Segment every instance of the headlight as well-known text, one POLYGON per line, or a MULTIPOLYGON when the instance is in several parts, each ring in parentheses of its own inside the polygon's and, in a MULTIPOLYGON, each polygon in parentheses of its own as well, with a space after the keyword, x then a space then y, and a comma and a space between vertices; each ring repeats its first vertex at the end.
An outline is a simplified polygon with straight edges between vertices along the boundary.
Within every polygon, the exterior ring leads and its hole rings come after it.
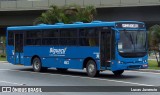
POLYGON ((121 62, 122 61, 118 61, 119 65, 121 62))
POLYGON ((121 61, 117 61, 118 64, 123 64, 123 62, 121 61))

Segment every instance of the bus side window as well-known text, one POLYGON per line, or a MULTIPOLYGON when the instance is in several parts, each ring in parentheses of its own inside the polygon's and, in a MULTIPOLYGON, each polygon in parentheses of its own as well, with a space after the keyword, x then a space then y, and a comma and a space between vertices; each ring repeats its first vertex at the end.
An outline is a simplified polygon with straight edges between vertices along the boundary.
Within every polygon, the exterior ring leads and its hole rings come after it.
POLYGON ((80 35, 79 38, 80 42, 80 46, 98 46, 99 44, 99 31, 98 30, 100 29, 96 28, 89 28, 87 29, 80 29, 79 34, 80 35))
POLYGON ((64 45, 69 46, 75 45, 73 46, 77 45, 78 40, 78 36, 77 38, 78 34, 77 36, 78 32, 76 28, 74 29, 64 29, 60 30, 60 45, 64 45))
POLYGON ((90 28, 92 29, 88 29, 88 34, 89 42, 89 46, 95 46, 99 45, 99 29, 95 28, 90 28))
POLYGON ((26 45, 41 45, 41 40, 42 34, 41 30, 28 30, 30 31, 26 31, 26 45))
POLYGON ((59 45, 59 40, 60 34, 58 30, 52 29, 45 29, 47 30, 42 30, 42 45, 59 45))
POLYGON ((95 46, 96 44, 94 37, 96 36, 94 34, 95 30, 93 29, 88 29, 88 36, 89 40, 88 38, 89 46, 95 46))
POLYGON ((87 33, 86 29, 80 29, 79 32, 79 45, 82 46, 89 46, 88 40, 87 37, 87 33))

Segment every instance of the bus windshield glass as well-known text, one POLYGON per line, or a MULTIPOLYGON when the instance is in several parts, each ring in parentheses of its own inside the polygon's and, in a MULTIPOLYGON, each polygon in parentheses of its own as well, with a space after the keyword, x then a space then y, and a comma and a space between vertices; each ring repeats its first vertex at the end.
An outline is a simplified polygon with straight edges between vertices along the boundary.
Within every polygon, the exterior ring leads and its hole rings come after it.
POLYGON ((120 40, 118 42, 118 49, 120 53, 135 53, 142 52, 146 52, 147 48, 146 50, 146 41, 147 43, 146 35, 146 31, 137 31, 139 30, 135 31, 131 31, 123 30, 125 31, 120 31, 120 40))

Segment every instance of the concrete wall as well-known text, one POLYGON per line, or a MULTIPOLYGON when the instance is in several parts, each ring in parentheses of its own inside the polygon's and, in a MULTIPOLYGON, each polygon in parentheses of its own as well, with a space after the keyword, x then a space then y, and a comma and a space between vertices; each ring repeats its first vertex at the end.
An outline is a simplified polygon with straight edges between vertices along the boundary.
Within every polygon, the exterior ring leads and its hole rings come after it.
POLYGON ((160 24, 160 11, 159 13, 160 7, 158 6, 148 6, 146 7, 131 7, 125 8, 125 7, 105 8, 99 8, 97 9, 98 15, 99 16, 95 19, 107 21, 111 21, 124 20, 131 20, 142 21, 146 23, 148 25, 146 26, 151 26, 155 24, 160 24))
POLYGON ((93 5, 97 7, 98 14, 97 19, 98 20, 110 21, 121 20, 134 20, 143 21, 148 25, 146 26, 151 26, 155 24, 160 24, 160 11, 159 13, 160 7, 160 0, 46 0, 34 1, 20 0, 16 1, 12 0, 13 1, 7 0, 5 1, 0 1, 0 36, 5 35, 5 30, 7 26, 27 25, 32 25, 35 18, 39 17, 41 13, 48 9, 50 5, 65 6, 63 5, 77 4, 83 6, 89 5, 93 5), (139 6, 137 7, 132 7, 134 6, 139 6))
MULTIPOLYGON (((109 21, 124 20, 132 20, 143 21, 152 24, 160 24, 160 11, 159 13, 160 7, 158 6, 148 6, 146 7, 129 7, 127 8, 123 7, 105 8, 97 8, 98 15, 96 19, 99 20, 109 21)), ((45 12, 41 10, 31 10, 29 11, 9 11, 11 12, 5 11, 1 11, 0 14, 0 27, 6 26, 21 25, 32 25, 35 18, 36 18, 41 15, 42 12, 45 12)))
POLYGON ((37 1, 32 0, 28 1, 29 0, 20 0, 14 1, 7 0, 5 1, 0 1, 0 11, 4 11, 17 10, 45 10, 49 8, 49 6, 54 4, 55 5, 61 6, 73 4, 77 4, 83 6, 89 5, 93 5, 99 8, 100 7, 116 7, 133 6, 147 6, 160 5, 160 0, 35 0, 37 1))
POLYGON ((36 20, 34 19, 40 16, 42 12, 43 12, 45 11, 37 10, 31 10, 29 11, 9 11, 11 12, 5 11, 1 11, 0 14, 0 28, 3 27, 7 26, 22 25, 33 25, 33 21, 36 20))
POLYGON ((48 6, 52 5, 52 4, 60 6, 76 3, 82 6, 89 5, 93 5, 97 6, 98 14, 98 15, 97 19, 102 20, 108 21, 121 20, 133 20, 144 21, 148 23, 160 23, 160 11, 159 13, 160 7, 158 6, 150 6, 153 5, 160 5, 160 0, 50 0, 30 1, 24 0, 12 1, 14 0, 10 1, 9 0, 7 1, 0 1, 0 27, 6 26, 19 25, 32 25, 33 22, 35 18, 37 18, 43 12, 47 9, 48 9, 48 6), (127 8, 124 6, 139 6, 137 7, 127 7, 127 8))

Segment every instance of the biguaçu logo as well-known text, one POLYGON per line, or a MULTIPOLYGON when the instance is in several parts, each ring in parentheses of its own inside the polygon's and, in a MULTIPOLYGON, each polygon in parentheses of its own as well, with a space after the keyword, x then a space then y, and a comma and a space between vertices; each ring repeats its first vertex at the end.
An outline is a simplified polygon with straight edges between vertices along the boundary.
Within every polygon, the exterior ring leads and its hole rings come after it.
POLYGON ((51 48, 50 49, 49 53, 55 55, 65 55, 67 48, 63 48, 61 49, 59 48, 57 49, 53 47, 51 48))

